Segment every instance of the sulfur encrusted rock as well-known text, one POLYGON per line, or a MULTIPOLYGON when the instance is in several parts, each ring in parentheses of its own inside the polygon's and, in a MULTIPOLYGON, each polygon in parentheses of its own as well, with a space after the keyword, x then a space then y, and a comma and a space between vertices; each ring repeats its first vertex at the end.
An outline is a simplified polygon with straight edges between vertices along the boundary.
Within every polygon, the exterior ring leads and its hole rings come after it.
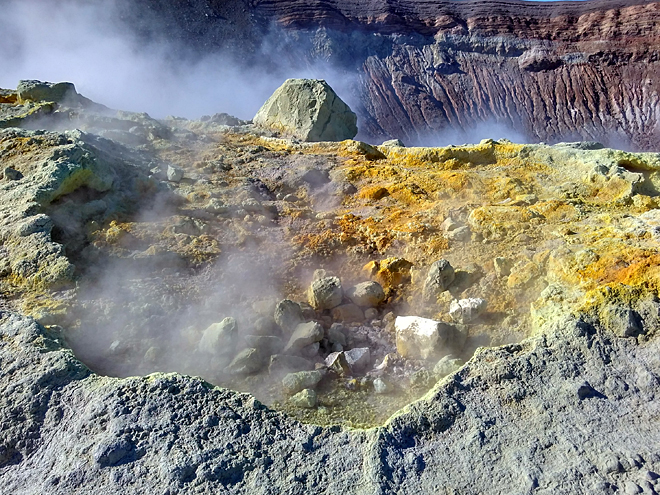
POLYGON ((357 117, 324 80, 302 79, 287 79, 264 104, 254 117, 253 121, 255 125, 306 141, 340 141, 353 138, 357 133, 357 117))

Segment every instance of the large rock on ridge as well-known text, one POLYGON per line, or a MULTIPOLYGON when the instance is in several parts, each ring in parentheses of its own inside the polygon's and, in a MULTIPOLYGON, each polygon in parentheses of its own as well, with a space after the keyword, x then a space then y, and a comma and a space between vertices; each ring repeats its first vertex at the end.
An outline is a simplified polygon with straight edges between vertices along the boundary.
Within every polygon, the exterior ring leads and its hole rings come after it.
POLYGON ((255 125, 277 131, 285 135, 294 137, 306 141, 340 141, 353 138, 357 133, 357 117, 324 80, 302 79, 287 79, 264 104, 253 119, 255 125))

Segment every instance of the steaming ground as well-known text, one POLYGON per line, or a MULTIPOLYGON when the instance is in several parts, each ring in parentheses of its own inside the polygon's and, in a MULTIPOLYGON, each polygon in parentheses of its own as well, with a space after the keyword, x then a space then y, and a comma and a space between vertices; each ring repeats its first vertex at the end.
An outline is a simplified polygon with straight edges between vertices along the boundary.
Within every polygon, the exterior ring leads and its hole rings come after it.
POLYGON ((635 336, 656 288, 658 157, 653 154, 636 154, 606 149, 596 143, 567 143, 555 146, 514 144, 505 140, 442 148, 407 148, 395 143, 376 147, 352 139, 339 143, 302 143, 277 138, 229 115, 219 114, 197 121, 175 118, 156 120, 147 115, 113 111, 75 95, 54 110, 50 102, 19 103, 12 91, 2 91, 3 110, 28 127, 52 126, 55 132, 8 129, 0 131, 4 171, 2 294, 11 304, 49 326, 56 325, 80 358, 93 370, 113 376, 141 375, 158 371, 173 371, 200 376, 215 384, 252 393, 266 403, 312 423, 369 426, 381 423, 405 404, 424 395, 438 381, 470 358, 478 347, 518 342, 572 311, 590 311, 617 330, 627 320, 624 336, 635 336), (444 331, 438 354, 416 352, 415 335, 404 340, 399 317, 432 317, 444 331), (345 295, 330 305, 312 307, 308 289, 316 279, 343 286, 345 295), (294 301, 308 335, 300 339, 295 328, 275 321, 277 304, 285 298, 294 301), (350 301, 350 287, 370 280, 382 285, 384 299, 358 307, 350 301), (220 328, 232 337, 209 349, 206 335, 220 328), (357 353, 353 364, 327 360, 340 350, 357 353), (295 394, 301 384, 316 391, 313 399, 295 394), (300 373, 292 386, 280 372, 300 373), (432 273, 442 265, 441 285, 432 273), (61 131, 68 126, 83 130, 61 131))

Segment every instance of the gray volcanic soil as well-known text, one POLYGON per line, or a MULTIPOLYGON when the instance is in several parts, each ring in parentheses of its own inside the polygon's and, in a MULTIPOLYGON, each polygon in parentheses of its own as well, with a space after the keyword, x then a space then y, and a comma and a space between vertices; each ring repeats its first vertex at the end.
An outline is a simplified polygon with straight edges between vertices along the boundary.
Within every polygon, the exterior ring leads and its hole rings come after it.
MULTIPOLYGON (((549 333, 514 345, 481 350, 464 368, 440 382, 425 398, 411 405, 384 426, 364 431, 303 425, 263 406, 249 396, 213 387, 199 379, 170 374, 155 374, 140 378, 116 379, 94 375, 61 345, 60 337, 28 319, 3 311, 0 329, 1 386, 0 479, 3 493, 23 494, 120 493, 247 493, 251 494, 344 493, 655 493, 660 483, 659 424, 660 341, 656 338, 618 338, 587 321, 566 319, 549 333)), ((657 305, 652 319, 657 323, 657 305)))

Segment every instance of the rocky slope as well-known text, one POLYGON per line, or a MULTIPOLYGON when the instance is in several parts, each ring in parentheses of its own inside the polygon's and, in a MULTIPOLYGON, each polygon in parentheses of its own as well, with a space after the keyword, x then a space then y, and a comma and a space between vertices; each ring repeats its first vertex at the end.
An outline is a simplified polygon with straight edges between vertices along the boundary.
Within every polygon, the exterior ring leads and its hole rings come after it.
POLYGON ((660 480, 657 424, 660 412, 659 202, 660 154, 620 152, 593 142, 523 145, 502 140, 442 148, 407 148, 394 141, 376 147, 360 141, 305 143, 280 137, 222 113, 195 121, 115 111, 93 103, 69 89, 26 81, 16 90, 3 90, 0 117, 12 127, 0 130, 0 249, 0 387, 0 486, 10 493, 307 493, 530 493, 656 493, 660 480), (420 346, 422 335, 403 334, 401 316, 426 317, 443 332, 442 341, 420 346), (372 300, 355 296, 364 283, 383 291, 372 300), (478 300, 473 313, 455 309, 478 300))
POLYGON ((341 71, 343 79, 352 78, 353 105, 359 116, 363 139, 399 138, 410 144, 434 144, 452 139, 473 140, 476 133, 485 138, 483 128, 499 127, 502 135, 515 135, 531 141, 593 140, 634 149, 655 149, 660 143, 658 131, 658 3, 645 1, 533 2, 500 1, 496 2, 469 1, 453 2, 407 1, 368 2, 332 1, 323 2, 269 1, 246 2, 231 10, 231 16, 225 17, 224 2, 208 2, 201 13, 200 6, 145 0, 126 9, 143 9, 149 15, 125 16, 141 32, 153 37, 156 30, 147 28, 154 19, 167 25, 184 44, 190 44, 206 52, 222 46, 243 47, 251 64, 282 66, 299 65, 301 58, 311 62, 322 60, 341 71))

